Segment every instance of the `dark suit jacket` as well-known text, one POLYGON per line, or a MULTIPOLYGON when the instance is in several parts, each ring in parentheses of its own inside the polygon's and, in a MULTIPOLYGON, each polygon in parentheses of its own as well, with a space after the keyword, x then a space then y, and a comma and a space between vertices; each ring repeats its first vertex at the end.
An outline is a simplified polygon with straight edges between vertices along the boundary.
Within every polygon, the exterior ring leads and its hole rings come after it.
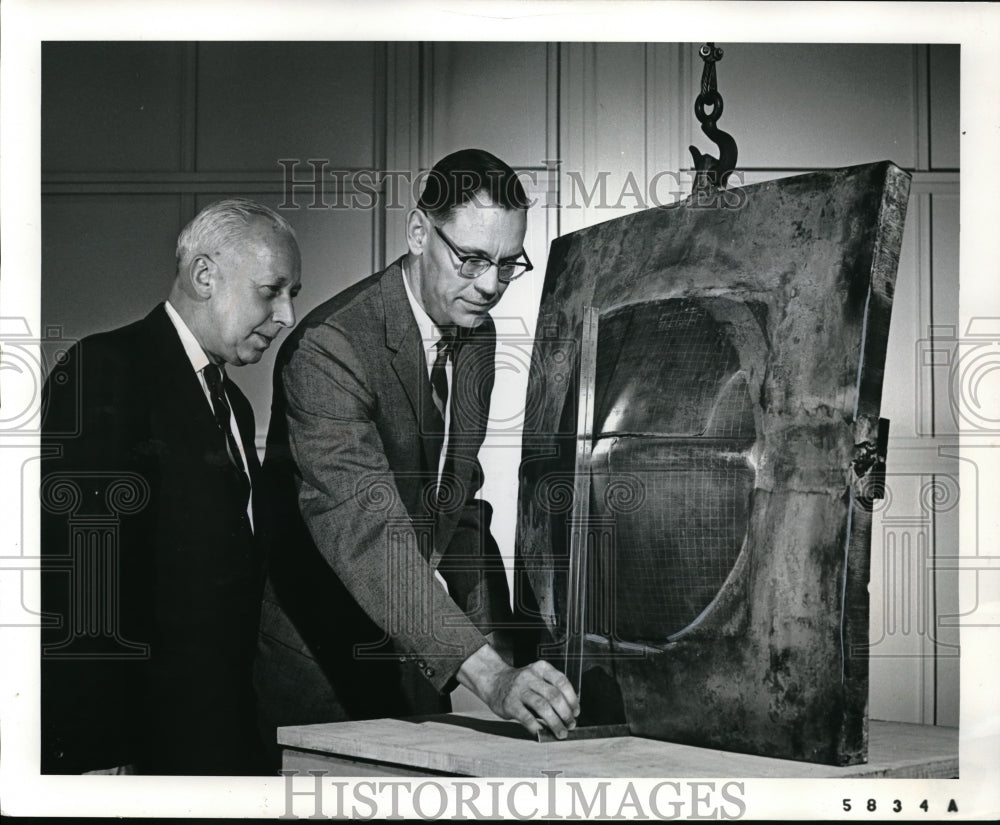
POLYGON ((270 543, 269 580, 263 603, 256 683, 263 706, 266 737, 273 737, 274 726, 350 719, 421 714, 448 710, 447 694, 462 661, 486 642, 485 635, 510 619, 508 588, 500 554, 489 530, 491 507, 474 496, 483 482, 477 454, 484 437, 494 373, 495 331, 491 320, 460 338, 453 369, 451 435, 456 455, 455 474, 448 479, 449 501, 434 499, 439 446, 432 432, 435 412, 420 335, 404 289, 399 261, 319 306, 303 320, 282 347, 275 369, 274 399, 264 469, 278 517, 270 543), (436 568, 448 583, 448 592, 434 580, 436 568))
MULTIPOLYGON (((132 763, 147 773, 228 774, 260 771, 251 676, 263 576, 263 554, 252 534, 238 478, 201 386, 163 304, 139 322, 82 340, 47 379, 44 402, 42 496, 43 609, 54 622, 42 631, 42 771, 72 773, 132 763)), ((259 474, 252 409, 245 397, 227 377, 226 389, 236 416, 255 489, 259 474)), ((262 510, 255 490, 255 522, 262 510)))

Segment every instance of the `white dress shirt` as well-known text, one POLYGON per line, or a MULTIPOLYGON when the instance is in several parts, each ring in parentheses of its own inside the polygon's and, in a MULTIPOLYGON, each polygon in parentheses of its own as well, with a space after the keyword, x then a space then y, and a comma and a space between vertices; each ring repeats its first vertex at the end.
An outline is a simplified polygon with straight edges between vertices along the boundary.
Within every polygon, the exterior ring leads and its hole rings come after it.
MULTIPOLYGON (((197 376, 210 410, 214 413, 210 392, 204 376, 204 368, 209 365, 210 361, 194 335, 168 300, 164 307, 177 332, 186 353, 197 376)), ((234 412, 230 402, 230 426, 235 436, 243 471, 249 481, 248 466, 241 436, 234 412)), ((252 493, 248 500, 247 513, 253 530, 252 493)))

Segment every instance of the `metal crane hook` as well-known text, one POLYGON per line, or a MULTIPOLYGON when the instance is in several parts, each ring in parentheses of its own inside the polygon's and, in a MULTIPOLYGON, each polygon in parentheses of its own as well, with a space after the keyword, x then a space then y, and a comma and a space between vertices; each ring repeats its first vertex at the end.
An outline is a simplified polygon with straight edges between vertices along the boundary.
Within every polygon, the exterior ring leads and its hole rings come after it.
POLYGON ((716 87, 716 74, 715 63, 723 57, 723 49, 715 47, 714 43, 707 43, 698 51, 705 63, 702 78, 702 89, 695 102, 695 113, 703 132, 719 149, 719 158, 702 153, 693 145, 689 147, 693 158, 696 175, 692 194, 699 192, 711 193, 726 186, 727 180, 736 167, 738 151, 735 139, 716 125, 724 109, 722 97, 716 87))

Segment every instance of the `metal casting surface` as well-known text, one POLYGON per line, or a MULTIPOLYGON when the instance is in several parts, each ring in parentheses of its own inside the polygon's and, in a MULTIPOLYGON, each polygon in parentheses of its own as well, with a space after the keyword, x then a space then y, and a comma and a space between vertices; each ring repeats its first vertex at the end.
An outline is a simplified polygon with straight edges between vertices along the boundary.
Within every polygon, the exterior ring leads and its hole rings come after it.
POLYGON ((523 619, 540 628, 525 657, 539 651, 564 667, 571 599, 585 606, 581 672, 583 719, 594 724, 626 723, 633 734, 696 745, 833 764, 864 762, 867 742, 868 606, 871 512, 884 467, 886 425, 879 418, 883 365, 910 175, 886 161, 727 190, 706 209, 695 202, 639 212, 561 237, 551 247, 529 381, 521 472, 514 598, 523 619), (568 577, 576 479, 580 346, 585 306, 599 312, 584 589, 570 592, 568 577))

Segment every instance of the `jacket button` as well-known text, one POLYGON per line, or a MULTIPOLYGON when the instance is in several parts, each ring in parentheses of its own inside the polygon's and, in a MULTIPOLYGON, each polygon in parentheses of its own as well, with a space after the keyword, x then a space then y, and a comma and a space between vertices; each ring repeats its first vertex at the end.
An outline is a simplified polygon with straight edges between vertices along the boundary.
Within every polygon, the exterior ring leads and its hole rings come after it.
POLYGON ((402 663, 406 663, 408 657, 404 655, 400 655, 398 660, 402 663))
POLYGON ((425 661, 421 659, 417 659, 417 664, 420 668, 424 668, 426 665, 425 661))
POLYGON ((427 667, 425 671, 425 675, 429 678, 434 676, 435 672, 433 668, 429 667, 427 667))

